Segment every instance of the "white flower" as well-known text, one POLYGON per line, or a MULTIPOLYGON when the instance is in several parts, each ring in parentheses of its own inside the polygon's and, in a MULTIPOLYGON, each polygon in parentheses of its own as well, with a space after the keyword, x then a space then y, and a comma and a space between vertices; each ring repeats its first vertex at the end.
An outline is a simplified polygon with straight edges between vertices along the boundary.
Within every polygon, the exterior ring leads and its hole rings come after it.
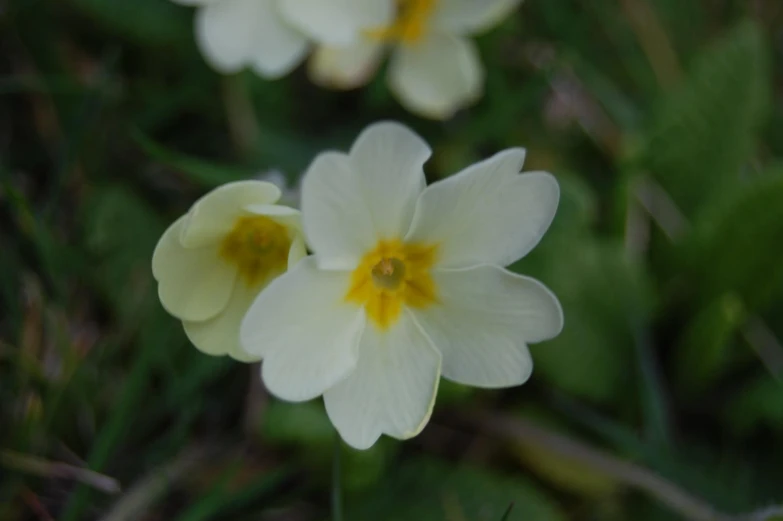
POLYGON ((233 73, 250 66, 260 76, 271 79, 282 77, 295 68, 305 57, 309 49, 309 43, 306 37, 287 23, 282 17, 279 10, 280 0, 173 0, 177 3, 200 6, 196 18, 196 34, 198 43, 206 59, 213 68, 223 73, 233 73))
POLYGON ((198 349, 210 355, 228 355, 240 361, 257 360, 239 347, 239 325, 246 311, 259 292, 273 279, 306 255, 298 211, 284 206, 274 205, 282 193, 273 184, 259 181, 243 181, 224 185, 208 193, 194 204, 188 212, 169 227, 158 242, 152 258, 152 272, 158 283, 158 292, 162 305, 169 313, 182 320, 186 334, 198 349))
POLYGON ((317 49, 310 61, 310 74, 314 82, 337 88, 355 88, 370 80, 381 60, 384 48, 390 45, 395 48, 391 62, 388 79, 391 89, 408 110, 433 119, 449 119, 457 110, 475 102, 483 93, 484 71, 476 48, 469 36, 494 26, 509 14, 522 0, 387 0, 362 0, 363 8, 348 9, 344 6, 360 0, 287 0, 281 7, 287 18, 323 45, 317 49))
POLYGON ((422 167, 432 153, 426 143, 407 128, 395 123, 378 123, 362 132, 349 153, 327 152, 318 156, 303 177, 303 231, 314 254, 271 283, 252 305, 241 325, 240 337, 243 349, 263 358, 262 377, 272 394, 289 401, 305 401, 323 394, 328 415, 345 441, 356 448, 369 448, 383 433, 403 440, 419 433, 429 419, 440 376, 468 385, 496 388, 523 384, 533 371, 527 344, 557 336, 563 325, 562 311, 556 297, 538 281, 506 271, 503 267, 528 253, 536 245, 552 221, 558 203, 559 187, 552 175, 540 172, 519 175, 525 154, 523 149, 509 149, 426 188, 422 167))

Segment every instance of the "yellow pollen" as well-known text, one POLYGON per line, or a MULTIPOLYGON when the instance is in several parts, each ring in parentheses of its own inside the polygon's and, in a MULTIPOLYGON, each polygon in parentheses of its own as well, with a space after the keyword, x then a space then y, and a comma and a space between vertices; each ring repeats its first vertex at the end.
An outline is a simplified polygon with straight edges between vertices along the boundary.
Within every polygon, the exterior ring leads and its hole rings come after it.
POLYGON ((397 15, 395 20, 391 25, 370 30, 366 33, 369 38, 385 41, 395 41, 405 44, 414 45, 422 40, 427 31, 429 22, 439 0, 396 0, 397 6, 397 15))
POLYGON ((437 245, 407 244, 397 239, 380 241, 376 247, 365 255, 357 268, 352 273, 350 287, 345 297, 346 301, 364 306, 368 317, 379 328, 386 329, 395 323, 401 314, 404 305, 414 308, 424 308, 437 302, 436 288, 431 273, 436 257, 437 245))
POLYGON ((255 215, 240 217, 235 223, 233 228, 222 241, 219 252, 223 259, 237 268, 240 276, 248 286, 255 287, 268 280, 270 276, 277 275, 285 270, 291 244, 291 240, 285 227, 269 218, 264 216, 255 215))
POLYGON ((400 259, 394 258, 383 258, 372 269, 372 281, 376 286, 391 290, 397 289, 404 280, 405 271, 405 265, 400 259))
POLYGON ((380 275, 388 276, 393 274, 395 269, 394 264, 391 259, 387 258, 383 258, 376 266, 373 271, 377 270, 380 275))

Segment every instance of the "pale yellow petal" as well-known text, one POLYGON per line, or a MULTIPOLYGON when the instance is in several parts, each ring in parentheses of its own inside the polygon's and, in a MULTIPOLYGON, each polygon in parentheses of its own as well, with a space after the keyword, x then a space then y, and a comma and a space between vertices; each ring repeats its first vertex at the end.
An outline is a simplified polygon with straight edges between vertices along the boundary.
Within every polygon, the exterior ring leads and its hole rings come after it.
POLYGON ((272 204, 280 198, 281 192, 274 184, 260 181, 251 180, 234 182, 223 185, 206 194, 193 205, 187 215, 187 219, 180 238, 181 243, 185 246, 191 248, 219 242, 234 226, 237 218, 246 212, 245 207, 255 204, 272 204))
POLYGON ((152 272, 158 283, 158 293, 162 304, 169 313, 183 320, 205 320, 213 317, 224 309, 230 297, 236 277, 236 271, 220 258, 216 246, 206 246, 194 248, 184 248, 179 240, 186 218, 182 217, 169 227, 158 242, 152 257, 152 272))
POLYGON ((250 362, 260 360, 260 356, 252 355, 241 349, 239 341, 240 324, 247 310, 259 293, 260 288, 250 288, 245 284, 238 282, 228 304, 220 314, 209 320, 197 322, 189 321, 182 321, 187 336, 197 349, 205 353, 214 356, 227 355, 240 362, 250 362))

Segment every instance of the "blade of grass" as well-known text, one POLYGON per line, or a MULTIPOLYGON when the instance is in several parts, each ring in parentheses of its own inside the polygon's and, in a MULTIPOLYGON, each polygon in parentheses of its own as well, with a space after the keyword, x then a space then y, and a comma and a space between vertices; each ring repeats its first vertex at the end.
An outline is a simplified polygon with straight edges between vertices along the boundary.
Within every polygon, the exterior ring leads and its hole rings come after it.
POLYGON ((612 454, 594 447, 575 439, 547 429, 528 421, 495 413, 477 412, 464 418, 474 427, 486 433, 512 440, 522 439, 592 468, 621 481, 646 493, 690 521, 735 521, 745 516, 734 516, 718 511, 714 506, 654 472, 646 468, 616 457, 612 454))
MULTIPOLYGON (((106 465, 112 453, 128 432, 130 424, 139 403, 147 394, 144 392, 159 345, 166 343, 166 337, 171 334, 168 318, 157 312, 142 331, 140 342, 142 348, 126 380, 117 405, 113 410, 105 426, 100 431, 88 460, 88 467, 97 472, 106 465)), ((91 496, 91 490, 84 486, 80 486, 71 494, 60 521, 75 521, 81 518, 91 496)))
POLYGON ((217 485, 211 489, 209 493, 193 505, 177 518, 177 521, 205 521, 219 515, 225 515, 227 511, 239 508, 261 498, 270 496, 293 475, 293 468, 289 466, 267 473, 235 492, 229 492, 230 481, 240 471, 241 460, 238 460, 235 465, 231 465, 222 475, 217 485))
POLYGON ((55 296, 59 300, 65 300, 65 290, 64 285, 66 265, 61 256, 57 254, 57 247, 52 233, 36 214, 31 206, 20 191, 10 182, 10 177, 5 169, 0 165, 0 187, 5 194, 5 200, 8 201, 17 225, 23 237, 29 241, 34 250, 38 261, 55 296))
POLYGON ((85 143, 94 130, 97 122, 108 101, 109 84, 118 64, 121 52, 118 46, 108 48, 101 59, 97 74, 98 79, 94 88, 89 89, 84 92, 83 98, 77 108, 72 121, 63 121, 64 130, 62 143, 58 153, 57 164, 52 181, 49 185, 46 203, 43 208, 43 214, 48 218, 55 217, 61 203, 61 198, 68 195, 66 188, 70 178, 69 173, 78 166, 85 143))
POLYGON ((133 521, 142 517, 176 483, 203 464, 207 457, 214 455, 216 447, 206 447, 197 445, 186 448, 173 460, 155 469, 144 478, 135 484, 116 502, 108 513, 102 517, 100 521, 133 521))
POLYGON ((184 173, 193 181, 205 187, 212 188, 228 182, 252 177, 257 173, 257 169, 229 166, 210 162, 187 155, 172 151, 154 141, 137 128, 132 128, 129 135, 141 148, 144 152, 152 158, 169 167, 184 173))
POLYGON ((53 462, 34 456, 20 453, 13 451, 0 451, 0 464, 8 468, 35 475, 53 478, 70 479, 76 480, 107 493, 116 493, 120 491, 120 486, 117 480, 99 473, 60 462, 53 462))
POLYGON ((641 408, 644 418, 646 436, 651 443, 660 446, 669 446, 671 442, 671 435, 670 416, 659 367, 654 355, 652 342, 647 328, 639 324, 632 324, 632 329, 634 333, 634 343, 640 379, 641 408))

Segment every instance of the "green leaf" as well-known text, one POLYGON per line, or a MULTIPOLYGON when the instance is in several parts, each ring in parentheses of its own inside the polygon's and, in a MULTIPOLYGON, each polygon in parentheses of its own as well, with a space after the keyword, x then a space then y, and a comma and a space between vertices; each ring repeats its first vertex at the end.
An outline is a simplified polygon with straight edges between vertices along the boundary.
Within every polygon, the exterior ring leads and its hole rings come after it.
POLYGON ((633 335, 631 319, 643 316, 649 306, 649 290, 640 267, 630 262, 620 244, 593 239, 590 228, 598 216, 598 200, 592 189, 578 176, 566 175, 557 177, 561 188, 561 200, 555 220, 539 246, 529 255, 511 267, 513 271, 538 278, 553 290, 562 304, 565 321, 563 332, 553 340, 531 347, 537 373, 553 385, 572 394, 598 402, 609 401, 621 395, 620 390, 632 381, 628 367, 633 365, 633 335))
POLYGON ((741 298, 749 309, 757 309, 768 305, 783 290, 783 265, 780 261, 783 255, 783 168, 779 166, 768 171, 730 191, 723 192, 695 217, 692 232, 682 247, 683 258, 694 283, 698 298, 701 302, 709 302, 725 294, 733 292, 741 298))
POLYGON ((685 212, 689 213, 703 202, 709 192, 718 191, 734 184, 753 151, 756 131, 763 122, 770 97, 769 89, 770 79, 766 49, 760 30, 750 21, 739 25, 697 57, 686 80, 662 100, 654 115, 641 160, 643 168, 651 172, 685 212))
POLYGON ((149 206, 129 190, 119 185, 96 190, 90 197, 84 207, 84 223, 85 247, 98 261, 92 273, 103 292, 123 317, 127 317, 139 308, 154 288, 150 269, 150 264, 154 247, 164 228, 163 223, 149 206))
POLYGON ((331 447, 335 432, 327 416, 322 402, 318 400, 295 404, 274 400, 269 403, 264 415, 262 429, 265 439, 275 442, 293 444, 298 444, 312 448, 316 446, 320 449, 331 447))
POLYGON ((755 380, 735 395, 726 410, 726 416, 735 432, 739 434, 747 434, 760 426, 764 425, 778 432, 783 428, 783 384, 768 376, 764 376, 755 380))
POLYGON ((598 197, 582 176, 574 174, 558 174, 557 180, 560 187, 560 200, 555 218, 550 228, 547 232, 547 236, 556 235, 582 236, 597 221, 598 213, 598 197))
POLYGON ((440 406, 451 405, 468 402, 477 392, 476 388, 450 381, 442 378, 438 387, 436 403, 440 406))
POLYGON ((516 271, 537 277, 552 289, 562 303, 565 319, 564 330, 554 339, 531 347, 537 373, 551 384, 565 391, 593 401, 606 402, 623 395, 623 389, 633 382, 633 373, 627 369, 633 365, 633 335, 632 324, 648 313, 650 297, 646 281, 640 268, 627 258, 621 245, 587 238, 557 237, 540 246, 530 255, 512 267, 516 271))
POLYGON ((727 294, 712 302, 700 310, 687 327, 677 346, 675 353, 675 373, 680 390, 691 396, 703 392, 724 375, 736 358, 732 350, 735 346, 732 341, 737 330, 743 323, 746 316, 743 303, 736 295, 727 294))
POLYGON ((555 502, 532 482, 519 476, 509 477, 483 469, 462 465, 454 466, 428 458, 407 461, 393 472, 387 474, 384 481, 371 493, 363 497, 352 497, 347 501, 348 519, 372 519, 376 521, 438 520, 451 519, 480 520, 501 519, 510 502, 514 504, 514 509, 508 516, 508 521, 558 521, 566 519, 555 502))
POLYGON ((382 482, 385 478, 389 466, 398 456, 401 446, 400 442, 387 437, 383 437, 368 450, 355 450, 343 444, 343 466, 345 470, 343 477, 343 487, 347 492, 362 490, 382 482))
POLYGON ((511 513, 512 512, 514 507, 514 503, 511 503, 506 510, 502 517, 500 521, 508 521, 509 518, 511 513))

